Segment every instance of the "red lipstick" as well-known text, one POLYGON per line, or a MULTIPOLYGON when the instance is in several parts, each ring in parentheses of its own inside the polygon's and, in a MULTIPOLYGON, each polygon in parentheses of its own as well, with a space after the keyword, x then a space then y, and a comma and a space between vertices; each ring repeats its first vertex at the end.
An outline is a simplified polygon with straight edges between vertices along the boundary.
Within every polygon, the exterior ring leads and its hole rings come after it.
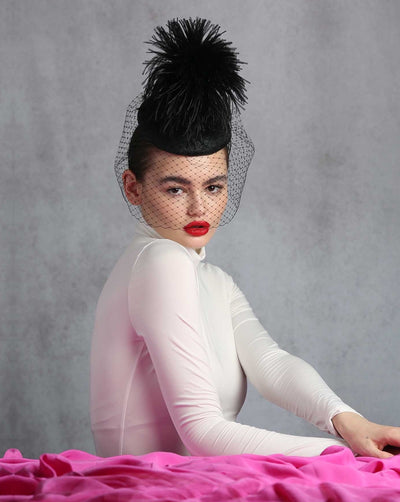
POLYGON ((184 230, 188 233, 193 236, 202 236, 206 234, 209 230, 210 225, 208 222, 204 221, 193 221, 184 227, 184 230))

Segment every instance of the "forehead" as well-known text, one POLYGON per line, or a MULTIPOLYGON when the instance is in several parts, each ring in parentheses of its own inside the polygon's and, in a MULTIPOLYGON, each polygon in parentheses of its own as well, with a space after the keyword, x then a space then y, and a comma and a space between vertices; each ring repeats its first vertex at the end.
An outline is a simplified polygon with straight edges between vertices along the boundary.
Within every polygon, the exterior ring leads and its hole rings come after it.
POLYGON ((221 150, 210 155, 204 156, 185 156, 173 154, 159 150, 151 153, 149 168, 145 175, 149 175, 153 178, 162 178, 168 176, 178 176, 194 180, 202 180, 211 178, 217 176, 227 174, 227 162, 225 150, 221 150))

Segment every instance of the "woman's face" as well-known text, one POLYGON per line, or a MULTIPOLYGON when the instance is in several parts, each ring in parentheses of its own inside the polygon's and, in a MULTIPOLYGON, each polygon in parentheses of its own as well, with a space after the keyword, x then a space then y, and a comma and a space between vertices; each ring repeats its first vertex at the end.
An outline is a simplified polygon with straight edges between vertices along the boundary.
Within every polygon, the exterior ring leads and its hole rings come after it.
MULTIPOLYGON (((146 222, 162 236, 175 241, 186 247, 198 249, 206 245, 214 234, 225 208, 228 196, 227 183, 227 151, 223 149, 213 154, 205 156, 189 157, 172 154, 158 149, 151 153, 149 164, 142 182, 136 182, 136 204, 140 204, 142 213, 146 222)), ((125 182, 125 190, 128 196, 129 186, 134 187, 125 182)), ((130 170, 128 176, 135 178, 130 170)))

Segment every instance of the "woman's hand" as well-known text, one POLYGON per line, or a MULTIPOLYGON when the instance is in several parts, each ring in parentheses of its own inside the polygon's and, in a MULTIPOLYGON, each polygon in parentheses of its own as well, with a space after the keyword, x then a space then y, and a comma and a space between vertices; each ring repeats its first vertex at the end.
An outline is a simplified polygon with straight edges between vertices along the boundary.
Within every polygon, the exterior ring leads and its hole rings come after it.
POLYGON ((336 430, 354 452, 363 456, 371 456, 381 458, 388 458, 394 455, 388 451, 384 451, 385 448, 396 454, 400 453, 400 427, 385 426, 374 423, 355 413, 348 412, 344 412, 338 414, 332 418, 332 422, 336 430))

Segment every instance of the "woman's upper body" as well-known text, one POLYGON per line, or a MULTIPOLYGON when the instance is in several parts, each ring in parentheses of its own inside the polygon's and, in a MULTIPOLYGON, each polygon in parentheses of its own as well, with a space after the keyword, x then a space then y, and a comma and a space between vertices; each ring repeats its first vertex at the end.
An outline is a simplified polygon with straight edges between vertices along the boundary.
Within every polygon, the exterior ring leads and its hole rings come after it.
POLYGON ((266 398, 290 410, 326 431, 340 434, 356 452, 384 456, 382 449, 386 444, 400 445, 400 429, 372 424, 343 403, 308 364, 280 349, 259 323, 243 295, 230 276, 218 268, 204 262, 204 248, 219 225, 229 222, 237 210, 254 147, 241 123, 238 110, 246 102, 245 81, 239 73, 241 63, 234 48, 221 37, 220 28, 204 19, 171 19, 165 29, 159 26, 150 42, 152 57, 146 64, 147 80, 143 95, 129 105, 115 164, 117 178, 130 211, 142 222, 133 241, 115 266, 102 291, 97 308, 91 359, 91 417, 97 452, 102 455, 125 453, 139 454, 155 450, 166 450, 197 455, 215 455, 245 453, 279 453, 310 455, 317 454, 330 444, 344 444, 338 439, 303 438, 285 435, 235 423, 235 418, 243 403, 247 377, 266 398))
POLYGON ((229 275, 219 268, 204 261, 206 248, 193 249, 163 237, 149 226, 139 222, 134 238, 111 272, 98 301, 91 357, 91 420, 98 453, 106 456, 126 453, 139 454, 160 450, 196 455, 214 455, 248 453, 268 454, 277 453, 315 455, 331 444, 344 444, 339 440, 295 437, 234 423, 246 397, 246 376, 264 397, 313 423, 322 430, 336 434, 331 419, 339 413, 355 411, 340 400, 310 365, 281 349, 258 322, 245 297, 229 275))

